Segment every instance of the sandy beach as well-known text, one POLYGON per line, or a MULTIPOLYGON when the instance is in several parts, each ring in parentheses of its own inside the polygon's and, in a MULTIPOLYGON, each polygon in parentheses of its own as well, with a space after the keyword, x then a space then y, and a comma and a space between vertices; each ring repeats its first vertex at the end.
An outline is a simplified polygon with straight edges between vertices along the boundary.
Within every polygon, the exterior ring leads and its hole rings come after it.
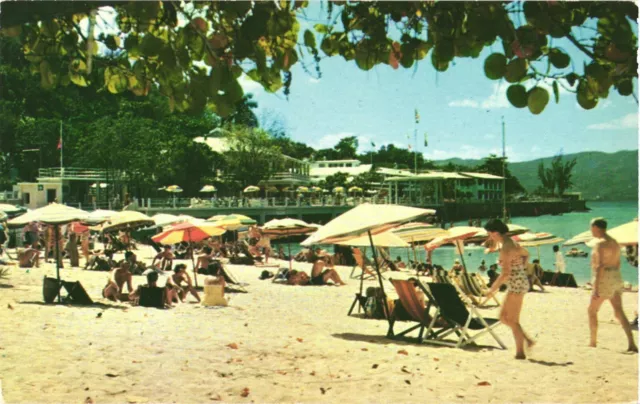
MULTIPOLYGON (((638 356, 624 353, 627 343, 608 303, 600 311, 599 348, 588 348, 588 325, 586 311, 590 293, 583 289, 548 288, 549 293, 530 293, 526 296, 521 321, 523 326, 539 343, 528 361, 514 361, 514 341, 505 325, 496 330, 509 349, 502 351, 490 337, 479 339, 479 347, 459 349, 385 339, 388 322, 346 316, 359 282, 347 279, 351 268, 337 269, 349 285, 342 287, 292 287, 259 280, 260 267, 228 266, 250 293, 232 293, 229 308, 206 308, 192 302, 167 311, 112 303, 99 298, 107 273, 65 268, 61 273, 64 280, 80 280, 97 305, 86 307, 43 304, 42 276, 56 276, 53 263, 28 271, 13 266, 9 279, 0 283, 0 382, 6 403, 38 403, 71 402, 120 403, 169 402, 173 403, 232 402, 570 402, 575 403, 638 402, 638 356)), ((637 306, 637 293, 625 293, 623 297, 626 314, 632 318, 637 306)), ((483 311, 484 315, 497 317, 496 308, 483 311)), ((134 287, 145 282, 143 276, 135 276, 134 287)), ((296 263, 295 268, 309 270, 310 265, 296 263)), ((138 257, 146 259, 152 252, 145 250, 138 257)), ((389 282, 384 283, 389 293, 394 294, 389 282)), ((375 281, 367 281, 364 286, 375 286, 375 281)))

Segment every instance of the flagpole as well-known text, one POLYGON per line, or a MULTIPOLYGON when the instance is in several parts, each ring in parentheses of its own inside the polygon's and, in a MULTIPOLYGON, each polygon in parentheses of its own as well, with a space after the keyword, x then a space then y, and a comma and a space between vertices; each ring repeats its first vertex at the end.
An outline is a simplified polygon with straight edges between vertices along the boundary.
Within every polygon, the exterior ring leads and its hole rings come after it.
POLYGON ((60 203, 63 203, 63 179, 64 175, 63 160, 63 124, 61 119, 60 124, 60 186, 60 203))
POLYGON ((418 114, 417 109, 415 109, 414 130, 414 169, 416 176, 417 174, 417 127, 419 119, 419 115, 418 114))
POLYGON ((507 211, 506 206, 506 179, 505 175, 506 169, 506 158, 505 135, 505 129, 504 116, 502 116, 502 149, 503 155, 502 162, 503 190, 503 220, 506 224, 507 211))

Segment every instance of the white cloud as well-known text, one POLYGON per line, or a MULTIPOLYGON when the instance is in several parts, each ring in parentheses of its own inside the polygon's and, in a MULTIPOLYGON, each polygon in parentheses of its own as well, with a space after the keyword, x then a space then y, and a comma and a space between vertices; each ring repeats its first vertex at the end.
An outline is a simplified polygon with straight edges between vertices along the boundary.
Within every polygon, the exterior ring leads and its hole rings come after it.
POLYGON ((636 129, 638 126, 638 116, 634 113, 630 113, 621 118, 612 120, 608 122, 594 124, 587 126, 587 129, 594 130, 608 130, 631 129, 636 129))
POLYGON ((241 86, 243 89, 244 93, 256 93, 264 90, 261 84, 257 82, 256 82, 244 74, 242 74, 238 80, 238 82, 241 86))
MULTIPOLYGON (((499 156, 502 155, 502 148, 481 148, 467 144, 463 144, 455 149, 447 150, 441 150, 435 149, 424 152, 423 155, 425 159, 434 160, 443 160, 453 158, 480 160, 492 154, 499 156)), ((506 153, 508 160, 512 162, 517 161, 522 161, 531 159, 531 154, 526 155, 522 155, 516 152, 513 148, 508 146, 506 149, 506 153)))
POLYGON ((470 99, 464 99, 460 100, 456 100, 449 102, 448 106, 453 107, 463 107, 478 108, 479 104, 475 101, 470 99))
POLYGON ((489 140, 496 138, 496 135, 494 134, 488 133, 483 136, 484 139, 489 140))
POLYGON ((320 82, 320 79, 314 78, 315 77, 310 77, 308 81, 312 84, 316 84, 320 82))

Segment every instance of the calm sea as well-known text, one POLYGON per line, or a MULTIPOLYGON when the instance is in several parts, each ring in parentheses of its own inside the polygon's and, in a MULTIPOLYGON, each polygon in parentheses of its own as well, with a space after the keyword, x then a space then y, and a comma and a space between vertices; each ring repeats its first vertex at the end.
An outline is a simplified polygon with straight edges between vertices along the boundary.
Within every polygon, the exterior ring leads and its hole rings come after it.
MULTIPOLYGON (((576 235, 589 229, 589 222, 594 217, 604 217, 609 221, 609 229, 628 222, 638 217, 638 202, 588 202, 587 206, 592 210, 588 212, 577 212, 558 216, 522 217, 512 217, 512 223, 527 227, 533 232, 548 232, 567 240, 576 235)), ((579 285, 583 285, 590 280, 591 275, 590 262, 590 249, 584 245, 578 245, 573 246, 589 253, 589 257, 584 258, 578 257, 565 257, 567 272, 573 273, 579 285)), ((485 254, 483 248, 472 248, 465 248, 465 260, 467 267, 470 271, 475 271, 483 259, 487 265, 497 262, 497 254, 485 254)), ((446 268, 450 268, 458 256, 453 247, 442 247, 433 252, 433 262, 441 265, 446 268)), ((638 282, 638 269, 630 265, 627 261, 623 259, 621 271, 624 280, 637 286, 638 282)), ((540 256, 541 264, 545 270, 553 270, 554 257, 551 245, 540 247, 540 256)), ((406 263, 408 253, 413 260, 413 252, 407 249, 392 249, 391 253, 394 258, 400 256, 406 263)), ((422 262, 425 258, 424 249, 420 247, 416 249, 418 257, 422 262)), ((538 256, 537 248, 529 248, 532 259, 538 256)), ((292 246, 292 252, 299 250, 299 246, 292 246)), ((460 222, 455 225, 467 225, 467 222, 460 222)), ((571 247, 561 248, 565 253, 571 247)), ((327 251, 333 251, 329 247, 327 251)))

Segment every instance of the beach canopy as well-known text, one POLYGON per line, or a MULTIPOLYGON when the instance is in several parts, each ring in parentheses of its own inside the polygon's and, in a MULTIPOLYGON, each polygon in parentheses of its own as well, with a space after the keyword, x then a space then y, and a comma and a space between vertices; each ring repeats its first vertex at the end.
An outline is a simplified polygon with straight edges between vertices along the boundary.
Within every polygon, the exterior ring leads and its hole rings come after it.
POLYGON ((215 186, 211 185, 206 185, 202 187, 199 192, 203 193, 207 193, 216 192, 217 190, 215 186))
POLYGON ((257 223, 255 220, 247 216, 239 214, 230 214, 232 215, 227 215, 217 220, 213 221, 207 220, 213 223, 217 226, 222 227, 228 230, 237 230, 243 227, 254 225, 257 223))
POLYGON ((8 217, 9 216, 5 213, 1 211, 0 212, 0 221, 3 221, 7 219, 8 217))
POLYGON ((197 224, 189 222, 184 222, 173 225, 163 232, 152 237, 152 240, 157 243, 169 245, 176 244, 183 242, 199 242, 211 237, 222 235, 226 230, 218 226, 213 223, 207 222, 197 224))
POLYGON ((275 192, 279 192, 278 188, 274 186, 270 186, 266 188, 266 191, 271 193, 275 192))
POLYGON ((26 209, 9 204, 0 204, 0 212, 3 212, 9 215, 22 212, 26 209))
POLYGON ((48 205, 28 212, 7 222, 11 226, 18 226, 25 225, 31 222, 38 222, 57 225, 62 224, 66 224, 75 221, 85 220, 89 215, 89 213, 79 209, 56 203, 52 203, 48 205))
POLYGON ((295 190, 298 192, 304 193, 309 192, 309 188, 304 186, 300 186, 295 190))
POLYGON ((289 218, 283 219, 274 219, 266 223, 262 228, 262 234, 272 237, 285 237, 295 235, 299 235, 308 234, 316 231, 319 227, 307 223, 301 220, 289 218))
POLYGON ((155 221, 147 215, 137 211, 124 211, 115 213, 103 227, 102 232, 114 232, 120 230, 130 230, 155 225, 155 221))
MULTIPOLYGON (((634 245, 638 244, 638 223, 637 218, 635 220, 609 230, 606 232, 622 246, 634 245)), ((588 230, 577 235, 564 243, 563 246, 569 246, 583 243, 592 248, 598 240, 592 236, 591 230, 588 230)))
POLYGON ((325 190, 322 188, 317 186, 313 186, 312 188, 311 186, 311 191, 316 192, 322 192, 325 190))
POLYGON ((99 188, 103 189, 107 188, 108 184, 104 183, 93 183, 90 187, 95 189, 99 187, 99 188))
POLYGON ((453 243, 460 240, 464 241, 464 240, 475 236, 482 232, 487 233, 484 229, 478 227, 462 226, 454 227, 447 230, 442 234, 431 241, 425 245, 425 248, 430 251, 435 249, 445 244, 453 243))
POLYGON ((317 244, 334 244, 360 236, 366 235, 368 231, 373 235, 384 232, 405 222, 413 220, 426 215, 431 215, 435 214, 435 210, 409 207, 398 205, 379 205, 366 203, 357 206, 352 209, 333 219, 300 244, 307 246, 317 244))
POLYGON ((561 243, 565 239, 557 237, 550 233, 532 233, 528 232, 517 236, 512 237, 513 240, 518 242, 521 246, 526 247, 536 247, 544 245, 555 244, 561 243))
POLYGON ((180 186, 176 185, 173 185, 166 187, 164 190, 171 193, 179 193, 183 192, 183 190, 180 186))
POLYGON ((103 210, 99 209, 89 213, 88 218, 84 222, 88 223, 93 225, 102 223, 110 219, 114 215, 118 212, 111 210, 103 210))
MULTIPOLYGON (((374 245, 381 247, 392 247, 396 248, 407 247, 410 245, 391 231, 387 231, 382 233, 372 236, 374 245)), ((336 243, 336 244, 341 245, 357 247, 365 247, 370 246, 370 241, 368 235, 364 235, 357 237, 336 243)))
POLYGON ((256 186, 250 185, 251 186, 247 186, 243 191, 244 193, 248 193, 259 192, 260 190, 260 188, 256 186))
POLYGON ((344 187, 340 186, 336 187, 333 188, 333 193, 344 193, 344 187))
POLYGON ((348 192, 352 193, 361 192, 364 190, 360 187, 356 186, 349 187, 348 192))
POLYGON ((446 230, 434 226, 430 224, 417 222, 410 222, 397 227, 392 230, 396 235, 406 242, 420 242, 432 240, 439 236, 445 234, 446 230))
POLYGON ((206 220, 211 222, 220 220, 227 216, 228 215, 215 215, 207 219, 206 220))
POLYGON ((154 221, 156 226, 161 227, 167 226, 173 224, 178 223, 182 221, 178 216, 169 214, 165 214, 159 213, 150 218, 154 221))

